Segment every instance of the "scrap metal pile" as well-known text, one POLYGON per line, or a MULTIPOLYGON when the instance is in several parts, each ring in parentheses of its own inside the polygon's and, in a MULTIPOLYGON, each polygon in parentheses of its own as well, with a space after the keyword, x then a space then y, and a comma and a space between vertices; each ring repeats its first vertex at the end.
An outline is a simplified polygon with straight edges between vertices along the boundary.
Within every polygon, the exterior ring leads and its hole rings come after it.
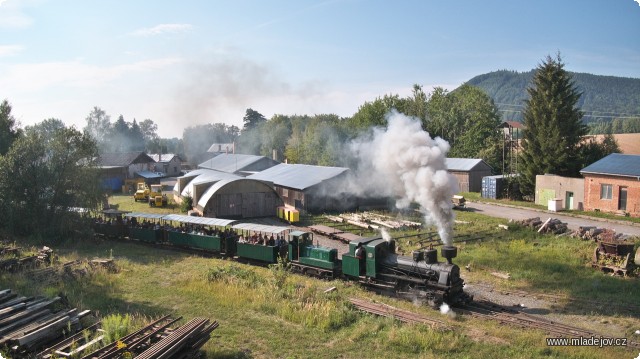
POLYGON ((607 240, 599 241, 598 246, 595 248, 592 260, 592 267, 600 269, 605 272, 615 275, 627 276, 636 275, 637 270, 640 266, 640 247, 634 257, 634 243, 629 241, 611 239, 607 240))

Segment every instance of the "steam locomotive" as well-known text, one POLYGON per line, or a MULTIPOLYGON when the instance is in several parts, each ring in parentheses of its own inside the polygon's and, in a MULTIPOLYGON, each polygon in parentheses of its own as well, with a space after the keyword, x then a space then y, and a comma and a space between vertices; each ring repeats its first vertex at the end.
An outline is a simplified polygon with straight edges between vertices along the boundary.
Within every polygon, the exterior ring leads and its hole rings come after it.
POLYGON ((440 253, 446 261, 438 261, 437 250, 432 248, 424 251, 414 251, 411 257, 395 254, 395 241, 391 239, 375 238, 358 238, 349 242, 349 251, 338 258, 337 249, 314 245, 312 232, 293 230, 288 228, 246 224, 232 225, 234 221, 217 220, 208 225, 221 227, 209 235, 202 231, 190 231, 187 226, 159 225, 163 222, 198 224, 198 228, 203 228, 203 219, 186 216, 133 213, 124 216, 152 219, 157 223, 144 226, 133 220, 124 224, 123 220, 99 223, 94 226, 95 233, 104 236, 127 238, 147 242, 205 250, 247 262, 266 264, 271 264, 287 258, 293 271, 328 279, 339 278, 358 282, 373 289, 418 301, 437 307, 444 303, 455 306, 463 306, 473 299, 463 291, 464 282, 460 275, 460 268, 451 261, 457 254, 457 247, 443 246, 440 253), (278 245, 265 241, 261 244, 237 240, 242 236, 258 232, 265 233, 265 237, 275 234, 283 239, 278 245))

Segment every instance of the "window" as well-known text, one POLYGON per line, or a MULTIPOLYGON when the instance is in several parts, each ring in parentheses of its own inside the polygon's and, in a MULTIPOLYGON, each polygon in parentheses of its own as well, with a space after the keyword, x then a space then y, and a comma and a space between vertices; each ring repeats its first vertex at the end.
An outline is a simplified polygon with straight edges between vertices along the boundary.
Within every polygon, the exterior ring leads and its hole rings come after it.
POLYGON ((612 185, 610 184, 601 184, 601 190, 600 199, 606 199, 611 200, 612 198, 612 185))
POLYGON ((282 192, 282 196, 284 197, 288 197, 288 189, 284 189, 283 187, 282 192))

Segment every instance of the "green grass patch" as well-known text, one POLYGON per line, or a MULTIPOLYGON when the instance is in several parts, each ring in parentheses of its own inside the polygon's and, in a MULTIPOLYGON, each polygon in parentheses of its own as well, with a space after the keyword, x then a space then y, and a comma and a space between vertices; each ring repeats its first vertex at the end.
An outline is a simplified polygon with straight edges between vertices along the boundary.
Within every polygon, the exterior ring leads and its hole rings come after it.
MULTIPOLYGON (((211 259, 172 251, 151 248, 134 243, 87 238, 68 242, 54 248, 62 261, 75 259, 113 256, 120 272, 95 271, 72 280, 37 282, 22 274, 0 273, 0 287, 12 288, 24 295, 55 295, 62 292, 74 306, 95 311, 100 317, 124 318, 128 312, 131 318, 128 330, 136 330, 154 318, 167 314, 184 317, 184 321, 203 315, 221 324, 204 347, 206 358, 417 358, 542 358, 600 358, 623 357, 637 354, 618 348, 550 348, 545 345, 546 334, 464 317, 451 318, 425 307, 416 307, 411 303, 377 295, 349 282, 319 280, 290 273, 282 263, 268 268, 251 266, 223 259, 211 259), (454 330, 439 330, 419 325, 410 325, 362 313, 354 309, 347 300, 352 296, 369 298, 440 319, 446 322, 454 330), (329 293, 323 292, 332 285, 338 288, 329 293)), ((461 266, 470 265, 471 271, 461 270, 466 282, 490 282, 503 289, 512 288, 551 293, 562 293, 580 298, 601 300, 619 305, 636 304, 640 293, 637 279, 610 277, 586 266, 595 244, 570 238, 541 235, 528 229, 514 226, 508 231, 497 230, 496 226, 507 221, 464 211, 458 213, 454 240, 483 236, 483 240, 459 244, 459 256, 454 261, 461 266), (504 280, 491 276, 491 271, 509 272, 512 279, 504 280)), ((593 317, 622 325, 628 338, 637 328, 638 315, 632 318, 613 309, 593 317)), ((413 237, 397 241, 404 251, 409 251, 421 246, 413 237)), ((394 231, 393 237, 416 232, 394 231)), ((580 311, 567 306, 566 311, 580 311)))

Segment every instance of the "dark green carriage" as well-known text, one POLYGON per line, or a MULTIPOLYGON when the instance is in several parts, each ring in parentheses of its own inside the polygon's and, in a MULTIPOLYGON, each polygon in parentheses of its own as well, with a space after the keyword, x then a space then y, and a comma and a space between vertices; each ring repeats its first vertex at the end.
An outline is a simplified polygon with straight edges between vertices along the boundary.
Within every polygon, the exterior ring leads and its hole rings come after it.
POLYGON ((131 227, 129 230, 129 238, 151 243, 159 243, 163 242, 163 230, 159 229, 139 228, 135 227, 131 227))
POLYGON ((333 270, 337 269, 339 265, 337 258, 337 249, 332 248, 320 247, 304 246, 301 247, 300 256, 298 259, 300 263, 306 265, 315 267, 319 267, 324 269, 333 270))
POLYGON ((122 224, 118 223, 99 223, 94 226, 95 233, 106 237, 112 237, 119 238, 127 235, 127 227, 122 224))
POLYGON ((277 263, 279 255, 279 248, 275 246, 267 246, 258 244, 240 243, 236 243, 236 252, 238 257, 247 259, 251 259, 260 261, 268 263, 277 263))
POLYGON ((220 252, 222 249, 221 241, 220 237, 216 236, 200 235, 198 234, 186 233, 175 231, 167 231, 167 240, 172 244, 178 246, 189 247, 220 252))

